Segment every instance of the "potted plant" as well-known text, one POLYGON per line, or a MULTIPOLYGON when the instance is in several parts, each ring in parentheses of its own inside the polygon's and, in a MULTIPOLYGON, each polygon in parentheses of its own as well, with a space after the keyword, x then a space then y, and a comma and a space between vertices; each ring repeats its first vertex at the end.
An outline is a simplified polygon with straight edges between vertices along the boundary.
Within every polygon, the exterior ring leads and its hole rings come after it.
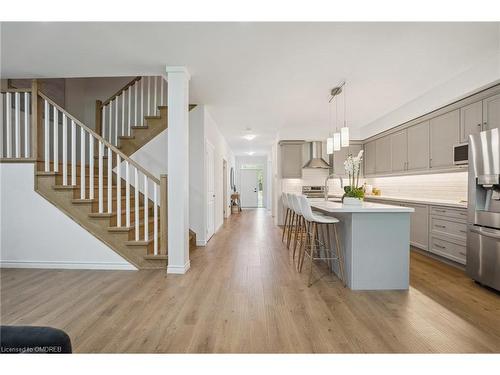
POLYGON ((359 185, 360 168, 362 160, 363 150, 361 150, 355 158, 350 153, 344 163, 344 167, 349 179, 349 185, 344 187, 344 191, 345 193, 342 198, 343 203, 346 204, 361 205, 364 198, 364 191, 363 187, 359 185))

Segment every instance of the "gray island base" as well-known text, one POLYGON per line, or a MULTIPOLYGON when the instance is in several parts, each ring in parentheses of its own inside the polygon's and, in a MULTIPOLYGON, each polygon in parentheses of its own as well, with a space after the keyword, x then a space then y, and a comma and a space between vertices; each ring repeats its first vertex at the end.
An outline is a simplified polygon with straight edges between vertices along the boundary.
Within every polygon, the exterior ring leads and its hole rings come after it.
MULTIPOLYGON (((409 285, 410 218, 410 214, 415 210, 411 208, 374 203, 363 202, 361 206, 345 205, 339 202, 311 201, 313 210, 335 217, 341 221, 338 225, 339 233, 344 254, 346 285, 353 290, 407 290, 409 285)), ((338 276, 338 265, 334 262, 334 271, 338 276)))

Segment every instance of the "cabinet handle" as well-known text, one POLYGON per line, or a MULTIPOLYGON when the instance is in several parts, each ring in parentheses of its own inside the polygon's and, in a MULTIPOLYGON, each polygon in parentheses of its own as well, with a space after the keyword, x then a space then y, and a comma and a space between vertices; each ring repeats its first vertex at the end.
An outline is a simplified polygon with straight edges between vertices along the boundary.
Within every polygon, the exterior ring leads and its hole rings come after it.
POLYGON ((436 212, 440 212, 444 213, 447 211, 445 210, 435 209, 436 212))
POLYGON ((439 225, 435 224, 435 227, 441 228, 445 228, 447 227, 443 225, 439 225))
POLYGON ((468 232, 464 230, 460 230, 460 232, 465 234, 468 232))
POLYGON ((487 122, 484 122, 483 125, 483 130, 487 130, 488 129, 488 125, 487 122))
POLYGON ((483 125, 480 123, 476 125, 479 127, 481 127, 483 125))
POLYGON ((466 253, 462 252, 459 252, 460 255, 465 256, 466 256, 466 253))
POLYGON ((446 249, 446 247, 444 246, 440 246, 442 245, 435 244, 435 247, 442 249, 446 249))

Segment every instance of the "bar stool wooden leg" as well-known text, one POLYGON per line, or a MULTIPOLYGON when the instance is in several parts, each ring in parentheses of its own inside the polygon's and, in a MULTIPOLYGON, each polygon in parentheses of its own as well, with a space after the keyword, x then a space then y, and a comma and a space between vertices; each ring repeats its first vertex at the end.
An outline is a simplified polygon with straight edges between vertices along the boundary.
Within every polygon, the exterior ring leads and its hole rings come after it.
POLYGON ((301 239, 302 229, 301 225, 302 221, 302 216, 298 216, 297 224, 295 230, 295 240, 293 250, 293 257, 295 256, 297 245, 300 239, 301 239))
POLYGON ((338 260, 339 266, 340 278, 344 285, 345 286, 346 285, 344 273, 344 262, 342 252, 342 250, 340 246, 340 241, 337 232, 337 225, 333 223, 334 232, 336 243, 336 249, 338 260))
POLYGON ((304 237, 303 244, 299 247, 299 251, 297 263, 297 268, 298 272, 301 272, 302 270, 303 259, 304 259, 306 248, 308 246, 309 242, 309 229, 310 223, 308 222, 304 219, 304 237))
POLYGON ((289 250, 290 245, 292 230, 294 222, 295 217, 295 213, 291 210, 291 218, 289 221, 287 237, 287 247, 289 250))
MULTIPOLYGON (((300 239, 299 251, 300 253, 300 248, 302 245, 302 217, 299 216, 298 221, 298 227, 299 233, 297 238, 300 239)), ((295 258, 296 250, 297 246, 297 242, 296 240, 293 250, 292 257, 293 261, 295 258)))
POLYGON ((284 224, 282 235, 282 242, 284 241, 285 233, 287 228, 287 224, 290 210, 287 207, 286 212, 284 224))
MULTIPOLYGON (((330 225, 329 224, 325 224, 325 229, 326 235, 325 233, 326 238, 326 242, 327 250, 328 248, 331 253, 332 246, 331 248, 330 227, 330 225)), ((330 260, 328 260, 328 266, 330 270, 330 273, 333 273, 333 268, 332 270, 333 262, 330 260)))
POLYGON ((310 269, 308 285, 309 288, 312 284, 313 264, 314 253, 315 251, 317 237, 316 239, 317 228, 317 224, 313 222, 312 225, 311 238, 310 259, 310 269))

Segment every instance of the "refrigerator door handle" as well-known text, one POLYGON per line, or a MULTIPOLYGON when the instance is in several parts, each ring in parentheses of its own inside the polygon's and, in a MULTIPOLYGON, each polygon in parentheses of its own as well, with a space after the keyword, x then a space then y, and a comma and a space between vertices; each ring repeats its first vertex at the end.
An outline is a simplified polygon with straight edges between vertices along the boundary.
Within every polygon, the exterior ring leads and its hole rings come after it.
POLYGON ((472 228, 471 227, 470 231, 486 237, 488 237, 500 240, 500 230, 497 230, 493 229, 489 230, 472 228), (495 232, 490 232, 493 231, 495 232))

